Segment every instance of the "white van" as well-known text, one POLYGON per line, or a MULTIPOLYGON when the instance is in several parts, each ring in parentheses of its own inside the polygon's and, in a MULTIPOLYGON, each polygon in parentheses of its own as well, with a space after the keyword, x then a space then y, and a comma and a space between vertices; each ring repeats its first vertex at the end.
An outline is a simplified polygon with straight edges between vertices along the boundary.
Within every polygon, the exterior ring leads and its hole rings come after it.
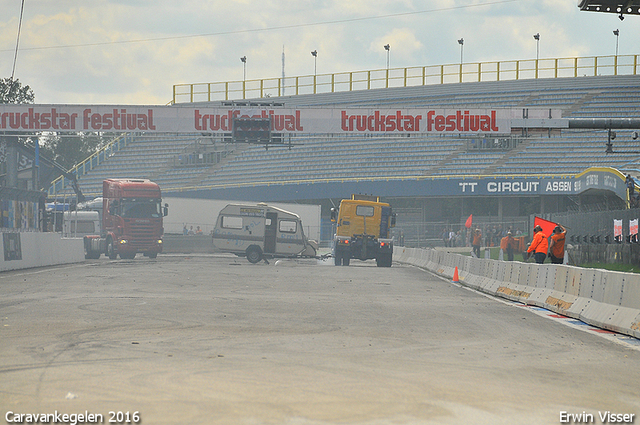
POLYGON ((317 249, 317 242, 308 240, 304 234, 301 218, 296 214, 264 203, 254 205, 230 204, 220 210, 213 233, 213 243, 216 248, 242 256, 246 256, 249 262, 257 263, 264 258, 281 257, 294 257, 298 256, 315 257, 317 249))

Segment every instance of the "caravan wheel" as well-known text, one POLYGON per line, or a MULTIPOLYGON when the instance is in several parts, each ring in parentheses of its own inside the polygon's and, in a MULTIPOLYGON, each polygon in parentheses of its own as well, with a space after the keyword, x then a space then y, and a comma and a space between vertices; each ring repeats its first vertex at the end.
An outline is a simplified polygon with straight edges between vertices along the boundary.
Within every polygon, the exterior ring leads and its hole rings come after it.
POLYGON ((258 246, 254 245, 251 246, 246 249, 246 256, 249 262, 255 264, 261 261, 263 258, 262 250, 258 246))

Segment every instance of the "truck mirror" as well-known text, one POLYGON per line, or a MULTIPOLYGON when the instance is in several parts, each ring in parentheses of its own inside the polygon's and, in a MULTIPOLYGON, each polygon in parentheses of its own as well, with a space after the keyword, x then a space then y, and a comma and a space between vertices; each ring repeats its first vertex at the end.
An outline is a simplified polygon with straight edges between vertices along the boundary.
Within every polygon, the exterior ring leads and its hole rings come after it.
POLYGON ((163 208, 163 216, 165 216, 165 218, 168 214, 168 205, 166 202, 163 208))
POLYGON ((335 208, 331 208, 331 220, 332 222, 336 222, 337 218, 337 212, 335 208))
POLYGON ((394 212, 391 217, 391 227, 395 227, 396 223, 396 215, 394 212))

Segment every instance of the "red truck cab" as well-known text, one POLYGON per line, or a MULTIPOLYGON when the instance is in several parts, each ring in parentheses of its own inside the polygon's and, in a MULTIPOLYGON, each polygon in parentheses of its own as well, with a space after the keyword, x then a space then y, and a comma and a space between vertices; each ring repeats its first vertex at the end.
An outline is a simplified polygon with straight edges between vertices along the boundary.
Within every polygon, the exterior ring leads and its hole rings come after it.
POLYGON ((110 259, 115 259, 119 254, 121 258, 134 258, 137 253, 142 253, 150 258, 154 258, 162 251, 163 243, 163 217, 167 215, 168 205, 162 206, 160 187, 155 183, 145 179, 108 179, 103 181, 102 237, 106 240, 106 253, 110 259))

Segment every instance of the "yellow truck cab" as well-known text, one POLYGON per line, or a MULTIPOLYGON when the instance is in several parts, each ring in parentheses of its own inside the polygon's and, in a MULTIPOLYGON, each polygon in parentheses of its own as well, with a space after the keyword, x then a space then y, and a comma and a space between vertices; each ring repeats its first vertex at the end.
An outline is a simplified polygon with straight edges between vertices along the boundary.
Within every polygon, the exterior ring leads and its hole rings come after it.
POLYGON ((379 198, 365 195, 352 195, 351 199, 342 199, 338 212, 333 208, 331 218, 336 227, 333 243, 332 252, 336 265, 343 265, 348 266, 352 257, 360 260, 375 259, 379 267, 390 267, 392 263, 393 243, 389 230, 395 226, 395 216, 389 203, 380 202, 379 198))

